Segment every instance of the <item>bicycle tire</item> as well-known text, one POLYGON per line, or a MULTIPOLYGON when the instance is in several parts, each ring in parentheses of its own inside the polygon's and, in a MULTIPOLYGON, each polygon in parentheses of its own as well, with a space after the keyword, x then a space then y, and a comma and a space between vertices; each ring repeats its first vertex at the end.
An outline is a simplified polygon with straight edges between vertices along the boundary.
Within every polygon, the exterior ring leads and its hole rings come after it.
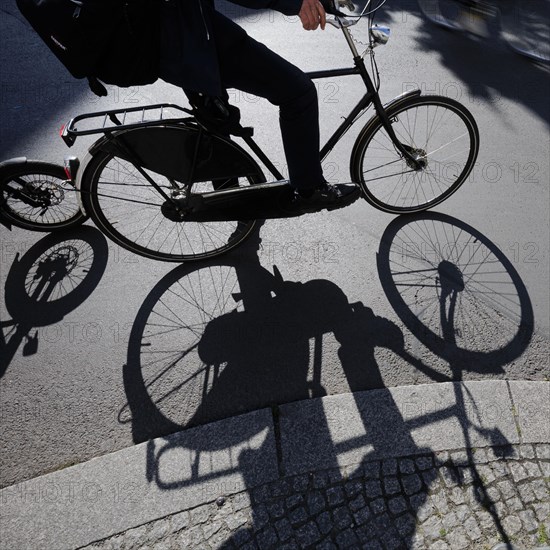
POLYGON ((76 191, 72 183, 68 180, 63 167, 56 164, 33 160, 21 159, 14 159, 0 164, 0 215, 7 221, 13 225, 27 230, 49 232, 69 229, 81 225, 88 217, 81 211, 76 191), (22 199, 20 194, 23 190, 26 194, 27 199, 22 199), (34 200, 36 204, 30 204, 34 200))
POLYGON ((380 119, 376 116, 368 122, 359 135, 352 153, 350 168, 352 179, 360 185, 367 201, 376 208, 386 212, 397 214, 418 212, 429 209, 447 199, 463 184, 474 166, 479 150, 479 134, 476 122, 470 112, 455 100, 438 96, 419 96, 401 101, 388 108, 387 113, 395 133, 402 143, 413 148, 416 155, 426 164, 422 169, 416 170, 406 162, 387 134, 380 119), (460 139, 459 150, 450 152, 447 148, 450 144, 456 145, 460 139), (443 144, 434 140, 444 138, 443 144))
MULTIPOLYGON (((104 150, 100 147, 93 154, 83 173, 81 188, 82 197, 86 210, 103 233, 114 242, 131 252, 150 259, 171 262, 181 262, 201 260, 214 257, 229 251, 245 240, 255 226, 256 220, 229 222, 209 222, 171 221, 161 211, 164 199, 136 169, 133 165, 108 149, 104 150), (111 172, 115 178, 108 177, 111 172)), ((240 147, 228 139, 210 135, 211 140, 219 140, 232 149, 233 160, 245 159, 249 166, 254 166, 253 174, 238 180, 239 185, 251 185, 265 181, 262 171, 254 160, 240 147)), ((193 184, 192 190, 209 191, 213 190, 213 181, 206 180, 193 184)), ((165 179, 158 171, 147 169, 147 173, 169 193, 169 188, 159 180, 165 179)), ((197 132, 196 128, 181 125, 170 127, 171 131, 197 132)), ((122 131, 134 133, 133 138, 139 139, 141 128, 122 131)), ((226 178, 227 182, 236 182, 235 178, 226 178)), ((218 181, 218 189, 223 187, 218 181)))

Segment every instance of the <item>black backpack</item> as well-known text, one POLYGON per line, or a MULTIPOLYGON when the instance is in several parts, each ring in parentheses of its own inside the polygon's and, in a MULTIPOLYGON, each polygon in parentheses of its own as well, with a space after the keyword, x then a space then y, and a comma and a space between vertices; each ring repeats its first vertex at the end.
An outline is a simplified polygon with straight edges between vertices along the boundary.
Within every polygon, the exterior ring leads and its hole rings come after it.
POLYGON ((159 0, 17 0, 18 8, 34 29, 75 78, 88 78, 91 89, 98 95, 106 95, 107 91, 100 81, 124 87, 154 83, 158 79, 160 48, 160 13, 159 0))

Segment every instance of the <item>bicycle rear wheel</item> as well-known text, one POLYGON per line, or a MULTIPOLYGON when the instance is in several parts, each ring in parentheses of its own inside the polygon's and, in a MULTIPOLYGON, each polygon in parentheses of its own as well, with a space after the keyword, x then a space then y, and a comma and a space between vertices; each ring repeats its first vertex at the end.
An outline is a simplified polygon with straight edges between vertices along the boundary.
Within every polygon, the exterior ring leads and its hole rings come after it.
MULTIPOLYGON (((226 252, 238 245, 249 235, 255 224, 255 220, 212 222, 174 221, 167 210, 166 201, 132 163, 115 153, 112 148, 104 149, 100 147, 87 165, 83 176, 81 190, 84 204, 91 217, 105 235, 122 247, 141 256, 160 261, 181 262, 210 258, 226 252)), ((192 184, 191 193, 201 193, 230 187, 251 185, 265 181, 261 170, 246 152, 231 141, 215 136, 209 136, 210 140, 221 146, 235 166, 244 164, 249 167, 246 177, 214 177, 192 184)), ((162 168, 156 151, 147 165, 155 164, 155 170, 145 169, 147 173, 169 197, 174 189, 169 179, 157 171, 162 168)), ((176 135, 178 145, 189 136, 195 139, 196 129, 182 126, 169 128, 171 139, 176 135)), ((178 169, 183 173, 190 173, 182 150, 169 147, 164 153, 168 157, 177 157, 178 169)), ((212 158, 199 158, 203 172, 209 173, 209 165, 216 165, 215 154, 212 158)), ((142 129, 129 130, 134 134, 129 139, 140 145, 142 129)), ((164 131, 160 127, 155 129, 157 141, 162 143, 164 131)))
POLYGON ((21 228, 36 231, 51 231, 62 230, 77 226, 83 223, 86 217, 80 209, 77 194, 71 182, 67 180, 63 167, 58 165, 39 161, 29 160, 21 158, 0 163, 0 214, 10 223, 21 228))
POLYGON ((397 138, 419 161, 422 167, 418 169, 408 163, 395 146, 378 117, 371 119, 357 139, 351 158, 351 173, 353 181, 359 183, 368 202, 380 210, 396 214, 417 212, 433 207, 448 198, 463 184, 473 168, 479 149, 479 135, 476 123, 470 112, 458 102, 448 98, 436 96, 419 96, 402 101, 388 109, 387 113, 397 138))

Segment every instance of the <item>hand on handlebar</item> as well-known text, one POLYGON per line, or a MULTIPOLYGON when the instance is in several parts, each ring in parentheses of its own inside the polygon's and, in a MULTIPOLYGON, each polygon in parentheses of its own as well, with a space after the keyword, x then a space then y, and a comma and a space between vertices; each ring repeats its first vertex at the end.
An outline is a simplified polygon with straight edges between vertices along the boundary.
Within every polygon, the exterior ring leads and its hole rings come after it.
POLYGON ((327 13, 338 16, 346 16, 343 12, 339 11, 335 0, 303 0, 302 6, 299 14, 304 30, 316 30, 320 25, 322 30, 325 29, 327 13))
POLYGON ((305 30, 316 30, 320 25, 322 30, 324 30, 326 23, 326 15, 325 10, 322 4, 319 0, 303 0, 302 6, 298 15, 299 15, 302 25, 305 30))

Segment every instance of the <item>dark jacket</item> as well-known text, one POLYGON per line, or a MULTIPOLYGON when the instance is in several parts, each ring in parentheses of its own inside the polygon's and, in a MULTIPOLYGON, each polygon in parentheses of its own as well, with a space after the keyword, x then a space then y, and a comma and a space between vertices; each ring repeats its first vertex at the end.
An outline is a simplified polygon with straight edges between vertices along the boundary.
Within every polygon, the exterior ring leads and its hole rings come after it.
MULTIPOLYGON (((160 77, 164 80, 180 87, 214 96, 221 96, 223 88, 220 80, 213 19, 220 22, 220 15, 214 13, 215 8, 213 0, 164 0, 162 4, 160 77)), ((274 9, 286 15, 298 15, 303 0, 232 0, 233 3, 252 9, 274 9)), ((247 36, 243 29, 228 19, 223 25, 216 25, 216 33, 224 32, 229 42, 247 36)))

